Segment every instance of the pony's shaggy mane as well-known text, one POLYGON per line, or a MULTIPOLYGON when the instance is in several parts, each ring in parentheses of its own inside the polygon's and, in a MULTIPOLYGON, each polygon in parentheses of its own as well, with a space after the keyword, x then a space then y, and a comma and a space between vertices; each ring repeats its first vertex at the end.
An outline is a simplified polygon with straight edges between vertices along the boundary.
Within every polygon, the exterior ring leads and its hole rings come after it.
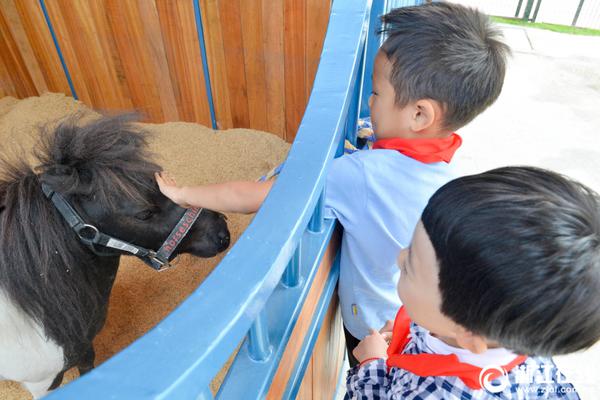
POLYGON ((103 117, 86 124, 81 124, 82 115, 76 115, 65 120, 50 132, 50 127, 43 127, 40 144, 35 150, 36 157, 39 161, 36 171, 42 177, 42 181, 67 197, 74 196, 94 196, 94 202, 104 208, 113 210, 118 206, 114 201, 124 196, 143 204, 148 194, 157 190, 153 179, 147 179, 155 172, 161 170, 159 166, 149 161, 153 155, 148 150, 147 141, 148 133, 133 125, 134 114, 112 117, 103 117))
POLYGON ((66 359, 83 350, 76 347, 90 342, 94 335, 95 315, 104 315, 102 311, 107 306, 100 301, 109 296, 105 289, 95 282, 105 282, 103 266, 82 244, 41 190, 41 182, 46 183, 69 199, 91 198, 103 207, 115 209, 119 198, 125 196, 143 203, 145 193, 156 190, 154 181, 148 178, 161 168, 149 161, 146 134, 130 124, 131 116, 98 119, 82 125, 80 115, 66 120, 53 129, 43 128, 39 147, 34 151, 39 163, 34 169, 22 161, 9 161, 7 154, 0 154, 0 287, 25 313, 44 327, 45 334, 61 345, 74 343, 73 348, 64 347, 66 359))

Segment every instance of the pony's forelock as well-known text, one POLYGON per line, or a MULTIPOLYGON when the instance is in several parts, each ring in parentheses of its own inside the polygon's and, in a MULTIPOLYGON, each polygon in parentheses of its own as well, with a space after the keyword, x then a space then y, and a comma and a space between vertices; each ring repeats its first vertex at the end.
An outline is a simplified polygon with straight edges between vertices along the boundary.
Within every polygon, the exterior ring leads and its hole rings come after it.
POLYGON ((139 126, 134 124, 135 115, 129 114, 111 117, 103 117, 90 121, 85 121, 81 113, 61 121, 51 132, 49 127, 42 128, 41 140, 34 152, 40 164, 35 168, 42 181, 48 184, 55 190, 67 196, 94 196, 94 200, 101 206, 108 209, 115 209, 118 205, 115 200, 124 197, 143 205, 148 193, 156 189, 153 180, 147 179, 161 168, 151 161, 152 155, 148 149, 148 133, 139 126))

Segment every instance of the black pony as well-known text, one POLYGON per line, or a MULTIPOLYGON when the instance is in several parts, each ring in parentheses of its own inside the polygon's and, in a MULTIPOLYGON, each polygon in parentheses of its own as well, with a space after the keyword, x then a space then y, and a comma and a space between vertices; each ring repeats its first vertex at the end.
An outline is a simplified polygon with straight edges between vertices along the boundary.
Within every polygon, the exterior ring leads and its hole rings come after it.
MULTIPOLYGON (((148 249, 158 249, 185 211, 160 193, 152 175, 161 168, 153 162, 147 148, 147 135, 131 123, 131 117, 103 117, 84 124, 79 117, 69 119, 53 129, 44 128, 35 155, 39 163, 34 169, 24 162, 0 161, 0 378, 21 382, 36 398, 60 384, 64 371, 76 365, 82 374, 93 368, 94 356, 92 341, 104 325, 109 297, 122 253, 115 250, 105 249, 95 252, 83 244, 42 190, 42 184, 63 196, 84 220, 106 234, 148 249)), ((203 257, 211 257, 227 248, 230 242, 224 215, 204 209, 173 255, 184 252, 203 257)))

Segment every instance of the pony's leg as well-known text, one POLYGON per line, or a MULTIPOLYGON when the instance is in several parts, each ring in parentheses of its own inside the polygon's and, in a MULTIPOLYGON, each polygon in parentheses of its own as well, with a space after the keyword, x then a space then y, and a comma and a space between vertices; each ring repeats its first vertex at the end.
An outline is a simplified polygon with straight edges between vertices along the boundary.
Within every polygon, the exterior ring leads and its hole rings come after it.
POLYGON ((78 367, 79 372, 80 376, 84 375, 85 374, 94 368, 95 354, 95 352, 92 344, 89 347, 80 361, 78 367))
POLYGON ((46 395, 55 378, 51 377, 42 381, 36 382, 21 382, 22 386, 29 391, 32 395, 34 399, 38 399, 46 395))

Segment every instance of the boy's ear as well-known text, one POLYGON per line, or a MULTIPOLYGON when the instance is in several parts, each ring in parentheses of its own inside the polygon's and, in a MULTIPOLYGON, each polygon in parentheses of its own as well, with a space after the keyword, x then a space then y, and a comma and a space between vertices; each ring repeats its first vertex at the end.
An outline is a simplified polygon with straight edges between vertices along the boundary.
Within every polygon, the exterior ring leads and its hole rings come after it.
POLYGON ((414 132, 420 132, 429 131, 432 129, 438 130, 443 114, 443 109, 437 101, 430 99, 421 99, 414 102, 413 116, 411 123, 411 127, 414 132))
POLYGON ((478 354, 482 353, 488 350, 488 343, 485 337, 476 334, 468 330, 461 326, 457 326, 456 334, 455 339, 459 347, 466 349, 473 353, 478 354))

